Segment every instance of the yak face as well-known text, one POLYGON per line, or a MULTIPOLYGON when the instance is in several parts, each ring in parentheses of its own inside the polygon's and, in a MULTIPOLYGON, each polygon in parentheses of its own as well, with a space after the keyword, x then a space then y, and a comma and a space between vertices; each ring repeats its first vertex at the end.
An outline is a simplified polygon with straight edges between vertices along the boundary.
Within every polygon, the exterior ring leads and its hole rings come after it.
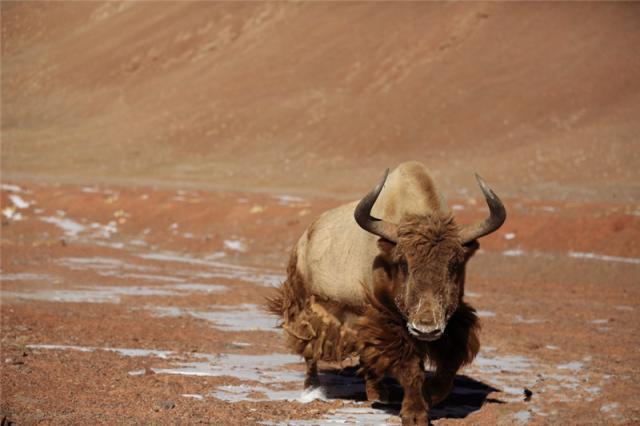
MULTIPOLYGON (((396 244, 383 238, 378 241, 381 254, 375 262, 383 268, 382 278, 391 282, 397 306, 406 318, 409 333, 420 340, 433 341, 441 337, 445 330, 448 321, 458 307, 463 295, 466 263, 478 246, 476 240, 464 246, 459 238, 459 230, 451 216, 428 215, 430 216, 410 216, 398 224, 396 244)), ((376 274, 377 279, 382 276, 376 274)))
MULTIPOLYGON (((371 216, 371 211, 383 188, 388 174, 388 168, 379 184, 359 201, 354 211, 354 219, 361 229, 382 238, 377 242, 382 254, 374 260, 374 292, 378 291, 378 285, 385 282, 385 288, 393 291, 397 307, 406 317, 408 331, 417 338, 429 341, 438 339, 444 332, 447 323, 460 304, 463 292, 465 266, 467 261, 478 247, 477 239, 495 232, 506 220, 506 211, 502 202, 480 176, 475 175, 489 208, 490 215, 481 221, 458 228, 446 209, 435 208, 423 216, 405 216, 398 224, 371 216)), ((440 200, 428 175, 422 173, 421 179, 429 183, 423 189, 432 206, 440 206, 440 200)))

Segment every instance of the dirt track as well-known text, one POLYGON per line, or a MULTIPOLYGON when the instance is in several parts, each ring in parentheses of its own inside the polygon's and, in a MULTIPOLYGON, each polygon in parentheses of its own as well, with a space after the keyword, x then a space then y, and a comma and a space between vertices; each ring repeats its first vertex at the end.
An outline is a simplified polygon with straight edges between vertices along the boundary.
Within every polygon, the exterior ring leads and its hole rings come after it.
POLYGON ((19 424, 172 423, 254 424, 399 423, 397 407, 372 407, 363 400, 364 386, 352 372, 325 371, 322 378, 327 395, 313 402, 301 401, 302 360, 287 353, 274 320, 259 310, 265 296, 282 280, 289 249, 308 224, 322 211, 365 193, 385 169, 409 158, 424 161, 432 170, 459 222, 466 223, 486 214, 472 172, 478 170, 505 200, 510 218, 501 230, 481 241, 482 249, 469 264, 466 299, 481 312, 483 349, 473 365, 460 372, 453 395, 431 413, 435 423, 632 424, 640 422, 640 333, 640 189, 639 185, 640 33, 637 29, 640 7, 634 4, 517 5, 497 4, 298 4, 2 3, 2 146, 1 415, 19 424), (534 392, 525 402, 524 389, 534 392))

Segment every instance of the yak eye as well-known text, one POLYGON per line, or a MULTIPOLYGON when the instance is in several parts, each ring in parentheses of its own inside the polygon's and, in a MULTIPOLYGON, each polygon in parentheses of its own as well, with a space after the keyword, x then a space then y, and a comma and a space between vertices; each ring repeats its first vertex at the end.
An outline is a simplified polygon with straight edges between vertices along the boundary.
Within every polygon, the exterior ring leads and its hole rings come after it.
POLYGON ((401 270, 404 275, 408 275, 408 265, 406 261, 407 260, 402 260, 399 262, 399 266, 401 270))

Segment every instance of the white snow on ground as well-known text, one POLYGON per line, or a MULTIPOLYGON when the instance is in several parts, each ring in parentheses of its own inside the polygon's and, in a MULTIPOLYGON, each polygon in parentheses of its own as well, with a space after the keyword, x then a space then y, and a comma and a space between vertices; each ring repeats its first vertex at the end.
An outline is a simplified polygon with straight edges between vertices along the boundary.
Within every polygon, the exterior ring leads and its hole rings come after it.
POLYGON ((0 184, 0 189, 7 191, 19 193, 30 193, 30 191, 27 191, 16 185, 15 185, 4 183, 0 184))
POLYGON ((70 219, 52 216, 47 217, 41 217, 40 220, 47 223, 51 223, 55 225, 59 228, 63 230, 66 235, 70 237, 76 237, 80 233, 86 230, 86 227, 83 225, 70 219))
MULTIPOLYGON (((166 360, 161 368, 149 367, 154 373, 204 377, 232 377, 246 382, 239 385, 218 385, 202 398, 213 397, 230 402, 287 400, 305 403, 318 399, 344 398, 349 399, 364 391, 364 385, 358 377, 328 373, 321 373, 319 377, 320 383, 318 387, 301 393, 300 389, 304 376, 303 371, 290 369, 292 365, 302 366, 302 359, 296 355, 275 353, 254 355, 229 353, 225 354, 181 353, 159 350, 124 348, 104 348, 58 345, 27 345, 32 350, 75 350, 86 352, 105 350, 117 353, 123 356, 156 357, 166 360)), ((524 387, 534 390, 536 405, 531 405, 529 411, 520 411, 513 414, 514 421, 527 422, 537 416, 545 416, 544 406, 546 402, 585 400, 591 401, 600 394, 602 385, 609 377, 597 377, 589 372, 588 358, 556 366, 546 365, 526 356, 514 355, 502 355, 493 347, 481 352, 472 365, 460 372, 501 390, 494 397, 507 402, 522 402, 524 387)), ((332 410, 321 419, 306 421, 292 419, 287 424, 349 423, 368 424, 400 420, 384 411, 365 406, 332 410)), ((432 411, 435 416, 457 416, 475 408, 462 405, 440 407, 432 411)), ((145 360, 140 368, 129 372, 129 376, 143 376, 149 363, 145 360)), ((452 393, 460 395, 477 392, 477 389, 455 388, 452 393)), ((617 405, 613 403, 600 407, 603 413, 615 412, 617 405)), ((369 403, 351 402, 364 405, 369 403)))
POLYGON ((247 251, 247 247, 245 243, 239 240, 224 240, 223 244, 225 248, 231 250, 241 252, 245 252, 247 251))
POLYGON ((244 304, 237 306, 231 306, 223 305, 210 307, 215 310, 201 311, 203 310, 184 309, 176 307, 151 307, 147 308, 156 315, 161 316, 177 317, 186 315, 213 323, 215 328, 226 331, 264 331, 281 332, 277 327, 278 321, 274 316, 266 313, 259 306, 252 304, 244 304))
POLYGON ((513 257, 522 256, 524 255, 524 251, 521 249, 509 249, 511 250, 506 250, 501 253, 505 256, 513 257))
POLYGON ((15 221, 19 221, 23 219, 24 218, 21 213, 16 210, 15 206, 11 206, 9 207, 5 207, 2 211, 2 215, 8 219, 15 221))
POLYGON ((277 286, 284 281, 285 276, 275 271, 259 268, 232 264, 210 259, 202 259, 187 255, 170 252, 160 252, 156 253, 147 253, 139 254, 138 257, 148 260, 164 262, 173 262, 207 267, 207 272, 178 272, 179 275, 186 274, 196 277, 203 278, 220 278, 243 281, 258 284, 269 287, 277 286))
POLYGON ((581 252, 570 251, 568 254, 569 257, 576 258, 605 261, 612 262, 618 262, 634 264, 640 264, 640 259, 636 258, 623 257, 617 256, 612 256, 593 253, 589 253, 581 252))
POLYGON ((513 418, 514 418, 517 423, 526 423, 530 421, 531 419, 531 412, 522 410, 514 414, 513 418))
POLYGON ((0 296, 20 299, 75 303, 121 303, 121 298, 125 296, 147 297, 152 296, 184 296, 195 293, 209 293, 226 291, 227 287, 220 285, 194 284, 184 283, 186 284, 172 284, 156 287, 130 286, 82 286, 75 289, 53 290, 42 290, 26 292, 15 292, 1 291, 0 296))
MULTIPOLYGON (((623 257, 584 252, 569 251, 566 256, 577 259, 601 261, 619 263, 640 264, 640 258, 623 257)), ((526 251, 520 248, 511 249, 502 251, 502 255, 509 257, 519 257, 524 256, 548 258, 552 258, 560 255, 559 253, 549 252, 544 252, 535 250, 531 251, 526 251)))
POLYGON ((9 198, 16 208, 21 209, 25 209, 29 207, 30 205, 31 204, 25 201, 18 195, 14 194, 9 194, 9 198))
POLYGON ((581 370, 584 366, 582 362, 577 361, 573 361, 565 364, 558 365, 557 368, 560 369, 564 369, 573 371, 577 371, 581 370))
POLYGON ((0 274, 0 281, 31 281, 50 280, 53 278, 48 275, 43 274, 25 273, 14 273, 12 274, 0 274))
POLYGON ((181 394, 182 397, 194 399, 200 400, 204 400, 204 396, 200 394, 181 394))
POLYGON ((299 204, 305 202, 305 199, 302 198, 297 196, 287 195, 280 195, 275 197, 278 201, 278 204, 283 205, 294 205, 299 204))
POLYGON ((322 419, 306 420, 290 420, 285 424, 293 426, 302 426, 324 424, 374 425, 399 424, 400 420, 386 411, 369 407, 345 407, 333 410, 330 410, 328 414, 324 415, 322 419))
POLYGON ((63 258, 57 261, 58 264, 73 270, 90 270, 103 271, 114 270, 122 272, 123 271, 130 271, 151 272, 161 270, 158 267, 146 265, 139 265, 125 262, 119 259, 95 256, 93 257, 71 257, 63 258))
POLYGON ((525 318, 520 315, 515 315, 514 322, 513 320, 514 323, 527 324, 535 324, 547 322, 547 320, 541 319, 539 319, 525 318))

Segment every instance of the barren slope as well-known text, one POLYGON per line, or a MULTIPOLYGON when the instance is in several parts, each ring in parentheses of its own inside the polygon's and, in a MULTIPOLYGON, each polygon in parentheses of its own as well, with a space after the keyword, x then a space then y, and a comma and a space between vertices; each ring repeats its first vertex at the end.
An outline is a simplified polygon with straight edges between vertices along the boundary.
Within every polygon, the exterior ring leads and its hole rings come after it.
POLYGON ((430 165, 448 188, 473 187, 472 171, 480 171, 489 181, 500 182, 503 192, 575 199, 638 199, 640 80, 640 4, 539 4, 451 3, 405 4, 159 3, 2 3, 2 169, 10 177, 53 175, 73 181, 98 180, 185 182, 213 187, 314 190, 349 195, 361 192, 383 169, 405 159, 420 159, 430 165))

